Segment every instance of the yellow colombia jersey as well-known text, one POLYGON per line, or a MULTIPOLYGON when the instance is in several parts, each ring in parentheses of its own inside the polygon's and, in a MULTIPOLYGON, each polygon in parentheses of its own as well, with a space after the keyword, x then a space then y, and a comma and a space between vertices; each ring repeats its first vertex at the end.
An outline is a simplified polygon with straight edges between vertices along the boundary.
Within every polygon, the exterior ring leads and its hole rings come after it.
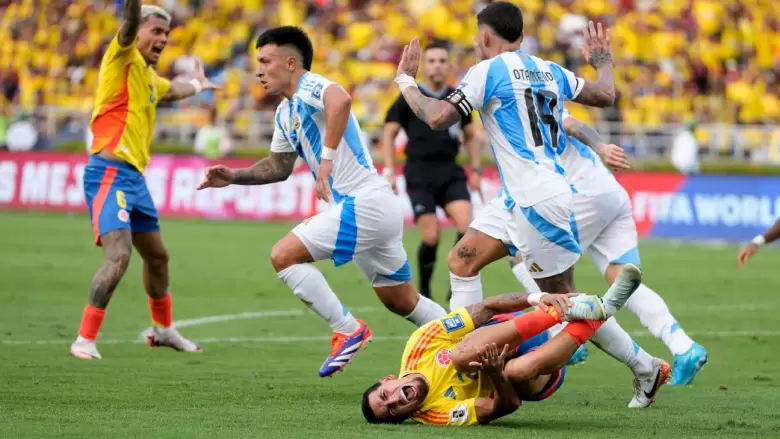
POLYGON ((112 40, 102 60, 95 105, 92 117, 91 126, 93 137, 91 152, 96 153, 107 149, 142 172, 148 163, 150 155, 150 144, 154 130, 157 104, 170 88, 170 82, 158 76, 152 67, 148 65, 141 54, 135 47, 135 41, 127 47, 122 47, 116 35, 112 40))
POLYGON ((490 381, 484 381, 479 373, 467 374, 459 373, 454 367, 451 359, 457 343, 462 340, 465 335, 474 330, 473 320, 463 307, 444 317, 433 321, 417 329, 412 335, 406 345, 402 359, 400 377, 412 374, 422 374, 429 384, 429 391, 420 409, 411 415, 413 420, 426 424, 438 424, 469 425, 477 423, 475 401, 477 397, 490 397, 494 390, 490 381))

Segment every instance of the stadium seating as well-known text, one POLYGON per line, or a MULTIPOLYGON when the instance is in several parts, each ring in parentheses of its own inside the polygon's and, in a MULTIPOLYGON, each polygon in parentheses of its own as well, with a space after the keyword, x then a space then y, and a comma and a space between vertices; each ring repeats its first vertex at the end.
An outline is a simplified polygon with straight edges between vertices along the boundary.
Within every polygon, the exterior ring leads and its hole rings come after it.
MULTIPOLYGON (((777 72, 780 68, 780 13, 774 0, 587 0, 517 0, 526 15, 525 49, 553 60, 588 78, 595 76, 592 68, 581 63, 579 30, 587 18, 600 19, 611 26, 620 99, 616 109, 601 111, 572 106, 572 113, 587 121, 610 120, 653 127, 666 123, 705 123, 776 124, 780 118, 777 72)), ((187 72, 193 63, 188 54, 203 60, 209 74, 226 85, 220 93, 184 103, 168 123, 204 123, 207 112, 199 112, 198 107, 215 104, 220 114, 239 126, 250 123, 253 110, 274 108, 277 98, 263 96, 263 91, 253 79, 253 39, 266 27, 282 24, 301 25, 310 32, 315 44, 315 70, 341 83, 353 93, 356 113, 365 126, 380 126, 384 112, 398 92, 391 82, 402 45, 414 36, 452 41, 457 64, 453 82, 474 62, 469 41, 476 32, 475 14, 486 2, 464 0, 167 0, 155 2, 174 12, 174 25, 169 44, 160 62, 159 71, 170 78, 187 72)), ((49 104, 84 111, 91 109, 101 52, 120 24, 121 0, 0 0, 0 82, 3 92, 0 103, 11 101, 26 111, 49 104)))

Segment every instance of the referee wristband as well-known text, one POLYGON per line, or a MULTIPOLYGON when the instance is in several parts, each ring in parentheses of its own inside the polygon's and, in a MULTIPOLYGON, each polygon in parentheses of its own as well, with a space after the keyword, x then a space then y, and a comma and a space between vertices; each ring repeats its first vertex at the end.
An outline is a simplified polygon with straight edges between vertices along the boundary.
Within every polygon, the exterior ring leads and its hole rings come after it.
POLYGON ((195 89, 195 94, 197 94, 201 92, 202 90, 202 86, 199 80, 194 78, 189 81, 189 82, 195 89))
POLYGON ((765 244, 767 242, 766 241, 765 237, 761 234, 758 235, 752 239, 752 243, 759 247, 765 244))
POLYGON ((528 295, 527 302, 528 300, 529 305, 533 306, 537 306, 541 300, 542 296, 546 295, 548 293, 541 292, 543 293, 533 293, 528 295))
POLYGON ((395 82, 399 87, 402 93, 407 87, 413 87, 418 88, 414 78, 409 75, 405 74, 401 74, 395 78, 395 82))
POLYGON ((321 154, 321 159, 328 160, 334 160, 336 153, 336 148, 324 147, 321 154))

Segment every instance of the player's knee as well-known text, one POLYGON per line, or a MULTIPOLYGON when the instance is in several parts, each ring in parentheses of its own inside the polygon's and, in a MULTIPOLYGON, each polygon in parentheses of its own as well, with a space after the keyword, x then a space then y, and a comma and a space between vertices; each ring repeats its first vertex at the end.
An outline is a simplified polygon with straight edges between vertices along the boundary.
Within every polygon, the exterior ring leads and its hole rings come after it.
POLYGON ((465 258, 459 255, 459 249, 456 247, 451 249, 448 255, 447 260, 449 271, 457 276, 466 277, 471 277, 475 276, 479 273, 475 258, 465 258))
POLYGON ((285 251, 284 245, 278 242, 271 248, 270 259, 271 263, 275 270, 279 272, 287 268, 292 265, 289 261, 289 252, 285 251))
POLYGON ((131 253, 130 249, 119 249, 110 252, 106 255, 105 264, 111 267, 113 272, 120 276, 125 273, 129 265, 131 253))
POLYGON ((163 248, 157 250, 147 257, 145 261, 149 266, 155 268, 159 268, 167 266, 169 259, 169 255, 167 249, 163 248))
POLYGON ((392 287, 374 288, 378 296, 387 309, 396 314, 404 317, 412 313, 417 305, 419 298, 419 294, 409 282, 392 287))

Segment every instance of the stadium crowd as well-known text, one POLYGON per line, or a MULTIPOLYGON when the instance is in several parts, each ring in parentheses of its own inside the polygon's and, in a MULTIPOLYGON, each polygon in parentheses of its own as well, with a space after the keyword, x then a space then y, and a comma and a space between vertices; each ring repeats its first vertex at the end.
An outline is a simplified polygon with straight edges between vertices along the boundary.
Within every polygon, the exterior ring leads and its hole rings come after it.
MULTIPOLYGON (((656 127, 664 123, 726 123, 776 125, 780 118, 780 11, 775 0, 516 0, 525 13, 526 29, 524 46, 527 51, 560 64, 587 78, 595 73, 580 60, 581 29, 590 17, 611 25, 619 98, 617 106, 603 111, 571 105, 570 111, 585 122, 612 121, 656 127)), ((364 127, 381 127, 383 115, 398 93, 391 83, 403 45, 412 37, 422 35, 424 41, 443 40, 451 42, 457 63, 452 80, 456 82, 474 62, 470 38, 477 33, 475 15, 489 0, 150 0, 172 12, 175 22, 157 71, 170 78, 187 75, 199 59, 213 81, 225 85, 216 95, 208 93, 179 104, 178 111, 167 114, 168 122, 206 124, 215 113, 240 129, 250 123, 253 110, 273 109, 279 98, 265 95, 254 79, 253 39, 265 29, 278 24, 301 25, 311 34, 315 45, 314 70, 346 86, 353 95, 354 110, 364 127)), ((10 115, 10 106, 32 115, 40 107, 52 106, 89 113, 102 53, 119 26, 122 0, 0 0, 0 137, 10 115)))

